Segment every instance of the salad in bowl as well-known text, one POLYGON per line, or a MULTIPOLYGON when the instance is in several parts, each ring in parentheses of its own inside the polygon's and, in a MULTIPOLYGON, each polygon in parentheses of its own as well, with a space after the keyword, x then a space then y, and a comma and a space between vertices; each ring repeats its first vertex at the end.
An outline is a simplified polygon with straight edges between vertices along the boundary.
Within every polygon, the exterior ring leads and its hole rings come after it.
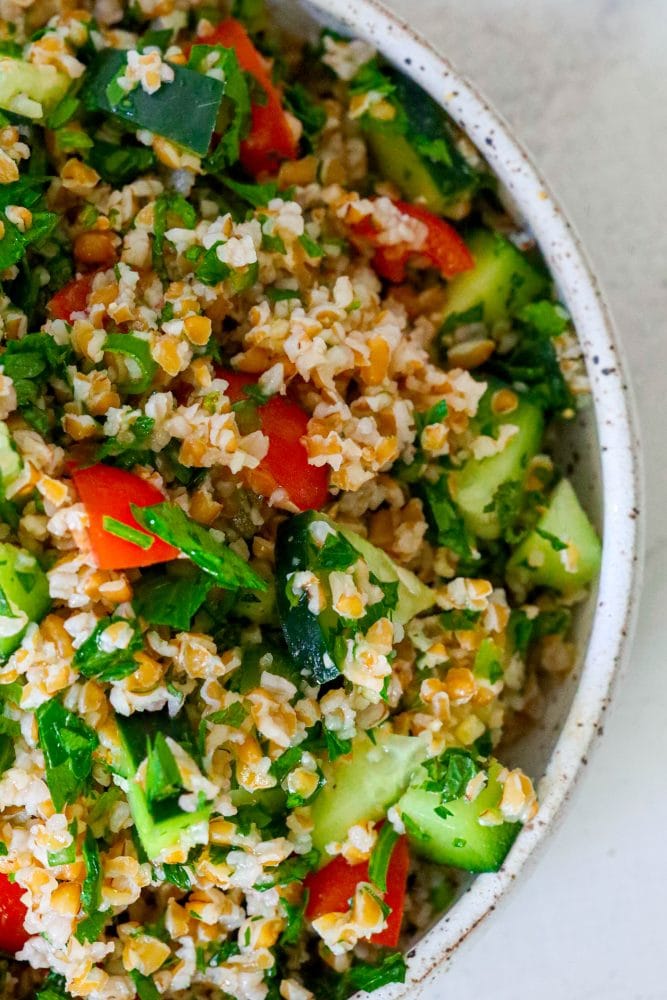
POLYGON ((565 675, 573 665, 570 617, 600 569, 601 541, 547 442, 588 400, 588 384, 576 334, 534 243, 506 212, 485 162, 434 101, 363 42, 327 30, 307 42, 279 32, 257 0, 211 7, 169 0, 70 5, 37 1, 13 5, 0 27, 0 933, 2 996, 107 1000, 166 997, 339 998, 404 980, 407 943, 451 904, 463 873, 496 871, 539 807, 530 775, 503 762, 503 747, 540 717, 546 675, 565 675))

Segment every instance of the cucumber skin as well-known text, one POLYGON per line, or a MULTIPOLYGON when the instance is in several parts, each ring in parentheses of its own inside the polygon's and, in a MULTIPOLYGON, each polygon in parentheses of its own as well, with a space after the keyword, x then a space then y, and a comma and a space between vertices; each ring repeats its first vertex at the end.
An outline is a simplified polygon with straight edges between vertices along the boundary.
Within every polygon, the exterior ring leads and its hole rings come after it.
POLYGON ((556 487, 551 497, 548 508, 536 527, 566 542, 572 542, 578 550, 579 556, 578 566, 574 573, 567 572, 557 552, 553 548, 549 540, 533 531, 514 551, 507 565, 507 577, 511 587, 518 592, 527 592, 537 586, 549 587, 565 595, 571 594, 592 582, 599 573, 602 551, 601 543, 596 532, 581 505, 569 480, 563 479, 556 487), (543 554, 543 564, 535 568, 526 564, 532 552, 543 554))
POLYGON ((163 851, 179 847, 189 848, 195 845, 189 833, 192 828, 210 818, 212 803, 204 806, 189 814, 180 810, 174 812, 172 803, 161 803, 149 804, 144 791, 136 781, 136 771, 146 755, 147 738, 159 730, 166 732, 175 724, 163 712, 155 713, 141 713, 147 718, 138 720, 133 717, 116 716, 119 737, 119 748, 114 768, 120 776, 126 779, 128 785, 127 798, 138 835, 149 860, 158 861, 163 851))
POLYGON ((431 607, 434 602, 433 593, 412 573, 398 566, 382 551, 352 531, 341 527, 320 512, 304 512, 283 523, 278 530, 276 542, 276 599, 284 636, 290 655, 300 670, 306 670, 321 684, 340 675, 333 635, 338 618, 333 610, 327 608, 319 615, 313 614, 308 608, 307 596, 302 595, 297 604, 292 604, 287 596, 290 585, 289 575, 294 572, 311 568, 307 563, 307 553, 313 542, 309 532, 310 524, 322 520, 333 526, 359 553, 379 580, 386 582, 399 582, 398 603, 393 615, 396 622, 405 624, 421 611, 431 607))
POLYGON ((413 773, 427 756, 426 747, 421 738, 389 734, 378 734, 374 745, 367 736, 355 738, 351 754, 339 758, 325 769, 326 783, 310 809, 314 827, 312 835, 313 845, 320 853, 321 866, 331 859, 326 852, 326 844, 345 840, 351 827, 358 823, 381 820, 406 789, 413 773))
POLYGON ((410 843, 416 852, 433 862, 474 872, 493 872, 499 869, 522 827, 521 823, 504 823, 498 826, 482 826, 476 820, 484 810, 496 808, 502 796, 502 787, 495 779, 503 768, 496 762, 491 762, 487 784, 472 803, 461 799, 444 804, 452 815, 444 819, 433 811, 441 802, 437 793, 419 789, 415 780, 396 806, 400 814, 412 821, 407 829, 410 843), (457 838, 466 842, 461 846, 454 845, 457 838), (424 835, 420 838, 414 831, 415 826, 424 835))
POLYGON ((451 279, 447 287, 447 300, 444 321, 454 314, 466 313, 477 306, 482 305, 481 319, 489 325, 508 318, 523 306, 548 292, 549 280, 546 273, 536 267, 509 241, 496 232, 481 229, 473 232, 466 239, 467 245, 475 260, 475 268, 451 279))
POLYGON ((0 659, 7 657, 19 646, 30 622, 39 622, 48 611, 51 603, 47 578, 34 556, 23 549, 8 543, 2 543, 0 547, 0 588, 11 607, 24 612, 28 617, 28 621, 23 629, 15 635, 0 639, 0 659), (34 566, 26 569, 22 568, 17 571, 16 566, 18 559, 32 559, 34 566), (32 577, 32 586, 26 588, 32 577))
POLYGON ((207 153, 215 126, 224 88, 221 82, 184 66, 173 66, 174 80, 150 96, 139 86, 116 106, 110 105, 106 89, 126 63, 126 52, 107 48, 98 55, 88 71, 81 95, 85 107, 91 111, 99 111, 124 119, 138 128, 146 128, 201 156, 207 153))
MULTIPOLYGON (((481 459, 470 458, 461 469, 451 472, 448 481, 452 498, 459 509, 469 530, 478 537, 487 540, 497 539, 501 533, 496 512, 483 509, 493 501, 495 493, 500 486, 511 481, 523 481, 528 461, 540 450, 544 429, 544 419, 540 409, 525 399, 521 399, 516 411, 493 418, 494 430, 505 424, 515 424, 519 430, 500 453, 481 459)), ((488 392, 495 392, 498 387, 491 383, 488 392)))
POLYGON ((326 626, 322 624, 322 616, 309 612, 306 595, 302 595, 297 604, 291 604, 287 594, 290 583, 289 574, 308 568, 304 558, 311 541, 308 529, 313 520, 320 516, 307 513, 290 519, 278 528, 276 543, 276 601, 286 643, 292 658, 299 668, 305 670, 321 683, 334 679, 340 672, 334 660, 334 650, 326 626))

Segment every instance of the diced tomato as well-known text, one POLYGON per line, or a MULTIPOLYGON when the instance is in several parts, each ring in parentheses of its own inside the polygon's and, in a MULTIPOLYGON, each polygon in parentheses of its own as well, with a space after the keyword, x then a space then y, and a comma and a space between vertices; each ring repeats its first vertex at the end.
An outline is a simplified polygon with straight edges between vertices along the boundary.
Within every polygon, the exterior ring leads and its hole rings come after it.
MULTIPOLYGON (((255 492, 268 497, 279 487, 284 488, 293 504, 301 510, 321 509, 328 499, 328 475, 326 469, 309 464, 307 451, 301 440, 307 433, 309 416, 299 405, 281 396, 275 396, 257 409, 261 430, 269 439, 268 453, 257 468, 248 472, 248 484, 255 492)), ((243 388, 256 382, 252 376, 221 369, 217 374, 229 383, 227 394, 234 403, 245 398, 243 388)))
POLYGON ((464 241, 453 226, 421 206, 401 201, 393 202, 402 213, 420 221, 427 227, 427 235, 424 243, 418 247, 413 247, 406 243, 388 246, 377 243, 378 229, 370 217, 352 227, 356 235, 368 241, 376 247, 373 263, 378 275, 393 283, 399 283, 405 280, 407 264, 411 257, 418 255, 426 257, 447 279, 474 267, 474 260, 464 241))
POLYGON ((53 318, 71 322, 73 313, 85 310, 92 287, 93 280, 96 272, 92 272, 74 279, 69 282, 52 297, 47 307, 53 318))
POLYGON ((21 899, 24 891, 17 883, 11 882, 5 874, 0 873, 0 950, 13 954, 21 950, 30 936, 25 930, 24 923, 27 911, 21 899))
POLYGON ((252 75, 266 95, 266 102, 262 104, 252 103, 251 114, 252 118, 250 132, 241 144, 241 163, 247 171, 255 176, 265 172, 276 173, 281 160, 297 158, 298 144, 282 104, 280 91, 272 82, 266 61, 253 44, 244 26, 232 17, 217 25, 211 34, 198 37, 196 42, 209 45, 219 45, 234 49, 241 68, 252 75))
POLYGON ((103 517, 109 517, 146 534, 152 534, 138 524, 131 512, 130 503, 143 507, 163 502, 165 498, 158 489, 138 476, 124 470, 101 464, 74 470, 72 476, 78 493, 88 515, 90 541, 98 566, 102 569, 121 569, 146 566, 174 559, 180 551, 155 536, 150 549, 144 549, 109 532, 103 526, 103 517))
MULTIPOLYGON (((317 872, 310 873, 306 878, 304 884, 309 893, 305 915, 312 921, 327 913, 334 912, 345 913, 349 908, 349 900, 353 897, 358 884, 369 881, 369 862, 352 865, 339 855, 317 872)), ((403 836, 397 840, 392 853, 387 872, 387 889, 383 896, 384 903, 391 909, 385 929, 370 938, 372 943, 387 947, 396 947, 399 940, 405 902, 409 860, 407 838, 403 836)))

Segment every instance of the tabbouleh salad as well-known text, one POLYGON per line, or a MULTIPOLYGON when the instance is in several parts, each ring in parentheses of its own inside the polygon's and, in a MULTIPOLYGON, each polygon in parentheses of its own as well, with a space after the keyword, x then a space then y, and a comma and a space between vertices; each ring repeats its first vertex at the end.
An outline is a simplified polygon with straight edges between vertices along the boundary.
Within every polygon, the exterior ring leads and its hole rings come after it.
POLYGON ((502 763, 504 745, 540 716, 546 676, 572 668, 569 616, 600 568, 600 543, 570 484, 550 456, 544 434, 586 402, 587 381, 574 330, 532 242, 506 214, 484 161, 433 101, 364 43, 327 32, 306 43, 279 34, 258 0, 218 8, 186 0, 102 0, 77 7, 52 0, 0 0, 0 676, 0 987, 3 997, 110 1000, 200 997, 245 1000, 338 999, 405 979, 405 945, 453 901, 457 872, 495 871, 538 806, 530 777, 502 763))

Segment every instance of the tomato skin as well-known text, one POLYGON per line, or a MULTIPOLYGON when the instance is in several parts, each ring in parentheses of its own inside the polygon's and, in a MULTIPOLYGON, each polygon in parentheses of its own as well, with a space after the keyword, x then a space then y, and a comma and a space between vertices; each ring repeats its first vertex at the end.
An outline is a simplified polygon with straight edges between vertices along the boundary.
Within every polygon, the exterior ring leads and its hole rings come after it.
MULTIPOLYGON (((257 468, 248 472, 248 484, 255 492, 268 497, 279 487, 285 489, 290 499, 300 510, 321 509, 328 499, 328 474, 325 468, 316 467, 308 463, 308 453, 301 440, 307 433, 309 418, 307 413, 297 404, 281 396, 274 396, 257 409, 261 430, 269 439, 268 453, 257 468)), ((221 369, 217 374, 228 382, 227 395, 233 403, 244 399, 244 386, 256 384, 256 380, 252 376, 221 369)))
POLYGON ((24 891, 17 883, 11 882, 5 874, 0 873, 0 950, 6 952, 14 954, 22 949, 30 935, 25 930, 24 923, 27 912, 26 908, 21 899, 24 891))
POLYGON ((291 129, 283 107, 280 92, 271 79, 266 62, 252 42, 244 26, 232 17, 218 25, 211 34, 197 38, 197 43, 212 45, 218 44, 235 50, 238 61, 242 69, 251 74, 266 93, 267 99, 265 104, 253 104, 251 110, 251 126, 249 134, 242 142, 240 157, 243 167, 254 176, 267 172, 275 173, 283 159, 295 159, 298 153, 298 143, 291 129))
POLYGON ((407 263, 411 257, 417 254, 428 258, 431 264, 438 269, 445 278, 450 278, 474 267, 474 260, 464 241, 453 226, 421 206, 401 201, 394 201, 395 205, 402 213, 418 220, 427 227, 427 235, 424 244, 416 249, 405 243, 392 246, 377 245, 377 229, 371 219, 364 220, 353 227, 356 234, 377 247, 373 262, 375 269, 380 276, 393 283, 399 283, 405 280, 407 263))
POLYGON ((71 322, 73 313, 84 311, 87 305, 87 301, 91 291, 94 277, 96 272, 92 272, 71 280, 50 299, 47 307, 53 318, 71 322))
MULTIPOLYGON (((312 921, 329 912, 346 912, 358 884, 369 881, 369 862, 352 865, 339 855, 317 872, 311 872, 306 878, 304 884, 309 893, 305 915, 312 921)), ((373 944, 394 948, 398 945, 405 903, 409 858, 407 838, 403 836, 396 841, 387 871, 387 889, 382 899, 391 909, 385 930, 369 938, 373 944)))
POLYGON ((103 529, 103 517, 109 516, 136 529, 149 533, 137 523, 130 510, 130 502, 143 507, 163 502, 166 498, 156 487, 130 472, 101 464, 73 470, 72 475, 79 496, 86 509, 89 520, 89 538, 99 568, 119 570, 134 567, 141 567, 163 562, 176 558, 180 551, 155 536, 152 546, 147 550, 115 536, 103 529))

